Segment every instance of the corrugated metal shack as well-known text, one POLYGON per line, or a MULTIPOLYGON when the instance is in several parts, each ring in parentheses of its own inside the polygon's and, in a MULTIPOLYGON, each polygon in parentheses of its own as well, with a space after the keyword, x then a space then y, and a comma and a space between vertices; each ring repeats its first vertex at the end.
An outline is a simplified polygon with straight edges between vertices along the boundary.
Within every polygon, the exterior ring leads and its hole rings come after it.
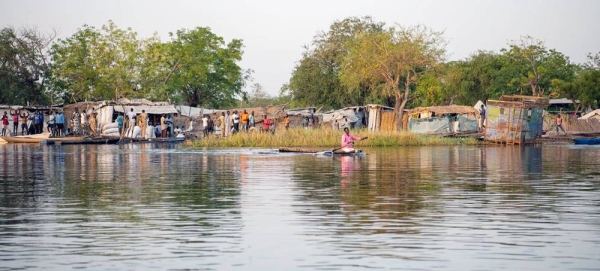
POLYGON ((548 98, 542 97, 515 95, 505 95, 499 100, 487 100, 487 106, 485 134, 485 141, 491 141, 496 143, 513 144, 527 144, 534 143, 536 138, 541 137, 543 132, 543 114, 544 110, 548 105, 548 98))
POLYGON ((414 133, 424 134, 453 135, 468 133, 478 133, 478 127, 479 113, 474 107, 458 105, 449 105, 447 106, 442 106, 420 107, 410 110, 408 114, 408 130, 414 133))

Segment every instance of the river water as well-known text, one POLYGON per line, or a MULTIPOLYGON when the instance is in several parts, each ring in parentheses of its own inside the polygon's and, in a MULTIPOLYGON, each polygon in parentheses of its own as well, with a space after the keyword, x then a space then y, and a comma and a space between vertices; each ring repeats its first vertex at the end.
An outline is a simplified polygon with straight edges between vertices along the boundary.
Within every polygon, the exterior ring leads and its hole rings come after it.
POLYGON ((555 145, 520 147, 505 146, 413 147, 368 149, 365 157, 331 157, 316 155, 278 154, 274 151, 257 149, 191 150, 179 145, 134 144, 86 146, 47 146, 7 144, 0 146, 0 270, 371 270, 600 270, 600 148, 595 146, 555 145))

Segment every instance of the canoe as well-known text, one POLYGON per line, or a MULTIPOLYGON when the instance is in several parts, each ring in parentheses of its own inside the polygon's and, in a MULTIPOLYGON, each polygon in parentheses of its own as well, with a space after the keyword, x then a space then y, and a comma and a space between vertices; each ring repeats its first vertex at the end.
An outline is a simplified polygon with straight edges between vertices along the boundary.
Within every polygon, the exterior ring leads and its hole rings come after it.
POLYGON ((366 154, 361 150, 357 149, 351 152, 345 152, 340 149, 333 152, 320 150, 309 148, 299 148, 287 147, 283 147, 278 149, 279 152, 284 153, 295 153, 314 154, 318 154, 338 156, 349 156, 362 155, 366 154))
POLYGON ((185 137, 170 137, 168 138, 153 138, 149 139, 141 138, 126 138, 128 141, 136 143, 174 143, 181 142, 185 141, 185 137))
POLYGON ((600 137, 595 137, 591 138, 574 138, 573 140, 575 144, 582 145, 596 145, 600 144, 600 137))
POLYGON ((83 139, 75 140, 53 140, 51 139, 41 142, 42 144, 53 145, 81 145, 102 144, 116 144, 119 142, 119 138, 81 138, 83 139))
POLYGON ((64 142, 68 141, 79 140, 83 139, 84 137, 79 136, 75 137, 71 137, 49 138, 49 133, 48 136, 42 135, 22 136, 6 137, 2 137, 2 139, 9 143, 36 143, 38 144, 43 142, 44 141, 51 140, 64 142))

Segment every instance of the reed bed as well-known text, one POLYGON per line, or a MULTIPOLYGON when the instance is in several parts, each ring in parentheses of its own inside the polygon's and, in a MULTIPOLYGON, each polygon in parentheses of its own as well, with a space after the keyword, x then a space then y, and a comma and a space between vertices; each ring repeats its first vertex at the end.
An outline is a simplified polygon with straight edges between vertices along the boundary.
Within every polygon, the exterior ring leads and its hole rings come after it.
MULTIPOLYGON (((275 133, 253 132, 240 132, 228 137, 223 138, 213 135, 207 138, 187 142, 187 146, 196 147, 260 147, 267 148, 290 147, 336 147, 340 145, 342 131, 336 131, 329 129, 312 129, 292 128, 288 130, 279 130, 275 133)), ((368 139, 360 142, 355 145, 361 147, 386 147, 409 146, 428 146, 451 145, 459 145, 464 144, 473 145, 480 144, 475 138, 452 138, 429 135, 420 135, 408 132, 369 132, 365 130, 352 130, 352 134, 359 137, 368 137, 368 139)))

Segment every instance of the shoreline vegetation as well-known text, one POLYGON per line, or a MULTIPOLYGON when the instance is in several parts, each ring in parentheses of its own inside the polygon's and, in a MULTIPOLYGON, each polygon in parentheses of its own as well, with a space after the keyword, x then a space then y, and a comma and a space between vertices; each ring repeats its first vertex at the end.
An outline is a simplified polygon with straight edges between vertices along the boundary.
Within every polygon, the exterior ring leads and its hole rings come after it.
MULTIPOLYGON (((229 147, 242 148, 246 147, 261 148, 298 147, 339 147, 342 131, 336 131, 329 129, 313 129, 291 128, 288 130, 277 130, 274 134, 262 132, 254 131, 246 133, 244 132, 237 133, 232 136, 222 138, 216 135, 211 135, 210 137, 186 142, 187 146, 194 148, 217 147, 229 147)), ((389 147, 412 146, 441 146, 464 145, 477 145, 482 143, 474 138, 469 137, 465 138, 458 138, 444 137, 432 135, 424 135, 407 132, 370 132, 366 130, 353 130, 352 134, 359 137, 363 137, 368 136, 368 139, 359 142, 355 144, 355 148, 368 147, 389 147)))

